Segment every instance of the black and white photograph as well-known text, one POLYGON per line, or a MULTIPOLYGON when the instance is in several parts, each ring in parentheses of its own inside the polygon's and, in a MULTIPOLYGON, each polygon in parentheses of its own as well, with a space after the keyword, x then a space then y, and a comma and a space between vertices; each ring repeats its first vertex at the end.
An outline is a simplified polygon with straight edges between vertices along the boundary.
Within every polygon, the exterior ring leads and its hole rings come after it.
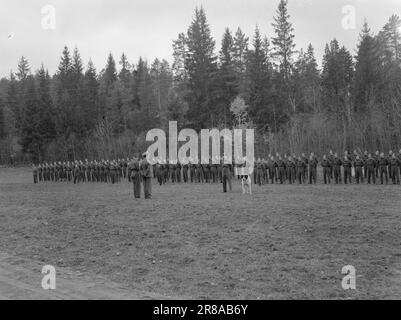
POLYGON ((401 0, 69 0, 0 0, 0 300, 133 300, 148 303, 147 318, 214 318, 225 315, 250 320, 254 301, 287 300, 401 300, 401 0))

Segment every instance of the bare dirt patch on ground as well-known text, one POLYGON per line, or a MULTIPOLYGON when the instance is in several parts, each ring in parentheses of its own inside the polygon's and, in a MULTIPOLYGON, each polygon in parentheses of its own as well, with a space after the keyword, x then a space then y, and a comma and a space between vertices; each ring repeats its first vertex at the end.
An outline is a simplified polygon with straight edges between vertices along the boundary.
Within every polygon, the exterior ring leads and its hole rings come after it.
POLYGON ((132 185, 126 182, 117 185, 90 183, 75 185, 68 183, 44 183, 33 185, 30 169, 0 169, 0 298, 16 298, 37 284, 39 292, 31 294, 31 298, 68 298, 76 299, 107 298, 111 299, 126 298, 140 299, 165 298, 205 299, 210 298, 243 299, 382 299, 401 298, 401 187, 391 185, 319 185, 314 186, 279 185, 253 186, 253 196, 241 194, 240 185, 236 182, 233 193, 223 194, 221 184, 171 184, 160 187, 153 183, 153 200, 133 199, 132 185), (52 296, 40 295, 41 265, 54 265, 61 280, 52 296), (341 268, 346 265, 353 265, 357 271, 356 290, 343 291, 341 268), (27 290, 17 289, 22 285, 27 290), (13 280, 16 288, 13 292, 13 280))

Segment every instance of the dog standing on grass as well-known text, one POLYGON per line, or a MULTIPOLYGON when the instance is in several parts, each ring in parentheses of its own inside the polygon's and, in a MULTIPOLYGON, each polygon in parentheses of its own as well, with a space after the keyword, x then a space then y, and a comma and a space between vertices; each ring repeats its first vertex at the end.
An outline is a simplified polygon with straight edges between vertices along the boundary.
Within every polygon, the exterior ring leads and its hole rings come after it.
POLYGON ((243 175, 241 179, 242 189, 242 193, 245 194, 252 194, 252 183, 251 179, 249 175, 243 175))

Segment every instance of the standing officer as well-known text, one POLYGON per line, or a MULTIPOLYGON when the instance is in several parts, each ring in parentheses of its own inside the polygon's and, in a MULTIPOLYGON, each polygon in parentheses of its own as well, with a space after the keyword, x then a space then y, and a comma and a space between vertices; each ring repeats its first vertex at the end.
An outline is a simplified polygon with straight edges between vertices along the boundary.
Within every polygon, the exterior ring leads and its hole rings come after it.
POLYGON ((280 184, 283 184, 283 181, 285 178, 286 165, 280 155, 279 158, 277 162, 278 176, 278 178, 280 182, 280 184))
POLYGON ((376 184, 376 176, 375 172, 376 162, 374 158, 373 158, 371 154, 370 155, 369 153, 368 158, 366 161, 367 179, 368 184, 372 183, 371 182, 371 178, 373 180, 373 184, 376 184))
POLYGON ((314 184, 316 184, 317 178, 317 169, 318 161, 313 152, 310 154, 309 163, 309 184, 312 184, 312 180, 314 184))
POLYGON ((223 192, 226 193, 227 191, 227 184, 228 184, 230 192, 232 191, 231 176, 231 169, 232 171, 231 165, 224 162, 222 166, 222 174, 223 188, 223 192))
POLYGON ((367 161, 369 157, 368 156, 368 152, 366 149, 365 151, 362 159, 364 163, 364 177, 366 180, 367 176, 367 161))
POLYGON ((35 184, 39 183, 38 182, 38 169, 35 165, 34 163, 32 166, 33 174, 34 185, 35 184))
POLYGON ((329 153, 328 160, 330 164, 330 178, 333 179, 334 177, 334 171, 333 167, 334 159, 334 155, 332 150, 330 150, 329 153))
POLYGON ((384 153, 381 153, 378 165, 379 165, 379 169, 380 177, 381 184, 383 184, 383 175, 385 176, 386 184, 388 184, 388 173, 387 168, 388 164, 388 160, 385 158, 384 153))
POLYGON ((143 183, 145 200, 146 199, 151 199, 151 181, 152 177, 151 172, 151 166, 147 160, 146 156, 146 152, 143 154, 143 158, 140 164, 140 170, 143 183))
POLYGON ((275 184, 273 183, 277 182, 277 177, 276 172, 277 164, 274 158, 274 156, 271 156, 269 161, 268 164, 269 171, 269 175, 271 182, 271 184, 275 184))
POLYGON ((394 153, 393 152, 392 157, 389 162, 390 162, 391 170, 391 176, 393 184, 400 184, 400 163, 398 159, 394 153))
POLYGON ((377 180, 379 177, 379 165, 380 155, 378 149, 375 153, 374 159, 375 161, 375 173, 377 180))
POLYGON ((155 166, 154 166, 156 174, 157 180, 160 186, 163 184, 163 176, 162 161, 159 159, 155 166))
POLYGON ((131 170, 130 169, 131 175, 131 180, 133 184, 134 197, 136 198, 140 198, 141 183, 140 164, 137 158, 134 157, 129 166, 131 170))
POLYGON ((296 165, 294 161, 296 159, 293 159, 290 155, 288 158, 288 163, 287 161, 288 168, 287 173, 288 171, 288 176, 289 182, 290 184, 295 183, 296 177, 296 165))
POLYGON ((389 154, 387 158, 388 160, 388 170, 389 178, 392 179, 392 169, 391 160, 393 157, 393 151, 391 150, 389 150, 389 154))
POLYGON ((342 160, 339 158, 337 153, 335 153, 333 163, 333 172, 336 185, 337 184, 341 183, 341 172, 342 160))
POLYGON ((298 157, 298 160, 296 164, 296 174, 298 181, 299 184, 301 184, 305 182, 304 177, 303 178, 305 164, 301 157, 298 157))
POLYGON ((348 157, 348 154, 346 153, 343 161, 344 175, 344 183, 347 184, 349 180, 350 185, 352 182, 352 176, 351 172, 352 162, 348 157))
POLYGON ((194 165, 193 160, 194 159, 190 158, 189 167, 190 179, 191 183, 195 182, 195 163, 194 165))
POLYGON ((182 167, 183 169, 183 179, 184 183, 187 183, 188 182, 188 178, 189 164, 186 162, 185 162, 182 167))
POLYGON ((354 160, 355 176, 357 184, 359 184, 359 182, 363 183, 363 179, 364 177, 362 169, 364 166, 364 162, 360 157, 359 155, 356 155, 355 162, 354 160))
POLYGON ((306 180, 308 175, 308 163, 309 161, 305 154, 306 153, 302 153, 302 160, 304 164, 303 179, 304 184, 306 180))
POLYGON ((323 172, 324 184, 330 184, 331 182, 331 166, 332 168, 331 162, 327 159, 326 155, 323 155, 323 159, 321 165, 323 169, 323 172))

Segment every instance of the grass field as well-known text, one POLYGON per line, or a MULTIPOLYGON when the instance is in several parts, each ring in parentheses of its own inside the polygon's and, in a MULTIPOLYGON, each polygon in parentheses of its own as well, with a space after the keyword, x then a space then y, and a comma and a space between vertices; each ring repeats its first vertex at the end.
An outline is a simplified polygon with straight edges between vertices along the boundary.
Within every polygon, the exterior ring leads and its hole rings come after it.
MULTIPOLYGON (((22 287, 32 285, 32 279, 27 279, 30 270, 41 279, 40 271, 31 265, 50 264, 71 280, 68 298, 83 298, 78 293, 84 291, 86 282, 92 287, 104 284, 120 290, 129 298, 151 298, 155 297, 191 299, 195 298, 252 299, 336 299, 401 298, 401 186, 366 185, 330 186, 269 185, 253 188, 254 195, 242 196, 240 184, 234 184, 232 193, 223 194, 221 184, 187 184, 158 186, 153 182, 153 200, 133 199, 132 185, 126 182, 117 185, 101 184, 42 183, 33 185, 30 169, 0 169, 0 253, 7 256, 0 265, 0 288, 1 298, 15 297, 22 287), (346 265, 353 265, 356 269, 356 290, 343 291, 341 268, 346 265), (6 278, 5 274, 16 277, 17 289, 13 289, 13 279, 6 278), (12 272, 12 268, 23 268, 25 273, 12 272)), ((89 298, 115 298, 104 289, 101 296, 95 293, 89 298)), ((66 277, 56 291, 69 283, 66 277)))

